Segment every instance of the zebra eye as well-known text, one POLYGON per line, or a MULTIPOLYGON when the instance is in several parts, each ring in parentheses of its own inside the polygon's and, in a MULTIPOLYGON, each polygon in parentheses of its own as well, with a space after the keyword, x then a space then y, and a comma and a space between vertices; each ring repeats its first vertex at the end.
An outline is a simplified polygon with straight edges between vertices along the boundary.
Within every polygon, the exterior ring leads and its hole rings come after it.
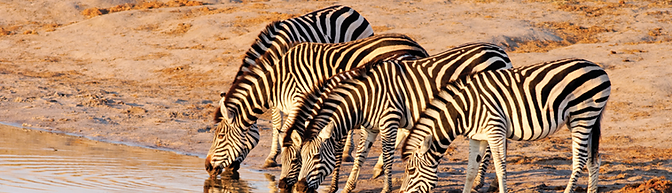
POLYGON ((224 134, 218 134, 217 138, 221 140, 222 139, 224 138, 224 134))
POLYGON ((413 176, 415 173, 415 168, 410 168, 407 170, 409 174, 407 175, 409 176, 413 176))

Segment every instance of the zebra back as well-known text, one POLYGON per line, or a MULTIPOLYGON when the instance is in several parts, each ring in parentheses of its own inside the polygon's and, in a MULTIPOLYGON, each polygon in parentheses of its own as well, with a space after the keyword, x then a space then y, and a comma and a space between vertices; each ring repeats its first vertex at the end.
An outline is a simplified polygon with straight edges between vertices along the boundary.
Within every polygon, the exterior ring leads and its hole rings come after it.
MULTIPOLYGON (((402 157, 405 161, 415 152, 423 153, 431 150, 436 159, 441 156, 448 144, 454 140, 457 135, 470 135, 481 131, 483 116, 494 109, 501 111, 494 113, 503 116, 502 124, 509 126, 505 138, 517 140, 536 140, 547 136, 553 133, 564 123, 571 124, 577 114, 586 114, 593 112, 593 116, 585 119, 598 121, 602 111, 610 94, 610 81, 605 71, 598 65, 586 60, 573 58, 553 61, 507 70, 488 71, 462 78, 448 85, 437 94, 416 122, 407 139, 402 145, 402 157), (490 105, 492 109, 481 109, 490 105)), ((599 137, 599 130, 596 135, 599 137)))
POLYGON ((356 11, 349 7, 341 5, 334 5, 305 14, 301 16, 280 21, 274 21, 269 24, 263 29, 245 54, 242 64, 236 76, 242 75, 243 72, 252 65, 257 65, 255 60, 266 53, 270 53, 271 61, 275 61, 279 58, 290 48, 292 43, 305 42, 331 43, 344 42, 365 38, 375 34, 368 21, 356 11))
MULTIPOLYGON (((408 93, 411 101, 421 102, 428 101, 431 95, 436 92, 442 87, 460 78, 483 71, 503 69, 508 69, 512 67, 511 62, 504 50, 500 47, 494 44, 477 42, 473 43, 464 44, 440 53, 429 57, 419 58, 398 58, 398 60, 381 60, 379 64, 369 65, 369 68, 363 69, 370 73, 370 69, 378 65, 398 65, 406 68, 406 75, 411 84, 407 86, 413 91, 408 93), (390 64, 382 64, 384 61, 390 64)), ((309 139, 321 130, 315 125, 307 126, 303 124, 305 118, 310 114, 313 118, 323 105, 322 103, 314 103, 314 101, 323 101, 329 94, 317 92, 317 93, 308 93, 304 99, 315 98, 312 100, 305 100, 300 103, 300 113, 297 114, 297 121, 293 123, 291 131, 298 131, 303 140, 309 139), (304 127, 305 131, 301 132, 304 127)), ((424 104, 417 108, 412 108, 412 114, 419 115, 424 106, 424 104)), ((289 145, 291 142, 291 136, 286 136, 283 145, 289 145)), ((357 77, 361 79, 365 78, 366 73, 359 73, 357 77)))

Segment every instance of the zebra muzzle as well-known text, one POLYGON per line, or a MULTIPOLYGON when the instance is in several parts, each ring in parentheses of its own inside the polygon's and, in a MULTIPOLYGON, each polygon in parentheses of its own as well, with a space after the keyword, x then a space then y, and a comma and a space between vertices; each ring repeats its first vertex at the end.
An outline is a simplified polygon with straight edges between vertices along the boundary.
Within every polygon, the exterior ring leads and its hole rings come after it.
POLYGON ((306 178, 299 180, 296 185, 296 189, 298 192, 307 193, 314 193, 316 192, 316 188, 310 187, 308 184, 306 178))
POLYGON ((291 180, 290 178, 283 178, 279 180, 279 182, 278 187, 282 190, 291 190, 294 184, 296 183, 295 180, 291 180))

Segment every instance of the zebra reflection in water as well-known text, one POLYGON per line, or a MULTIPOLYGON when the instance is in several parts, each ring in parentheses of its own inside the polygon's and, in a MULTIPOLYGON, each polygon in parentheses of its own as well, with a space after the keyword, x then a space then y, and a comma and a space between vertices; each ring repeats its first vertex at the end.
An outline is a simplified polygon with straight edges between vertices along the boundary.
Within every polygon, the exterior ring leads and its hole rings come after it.
MULTIPOLYGON (((245 193, 258 192, 263 188, 254 186, 259 184, 250 183, 246 180, 240 178, 240 174, 236 171, 231 172, 229 171, 224 172, 226 173, 222 173, 221 177, 211 177, 205 180, 203 188, 203 193, 245 193)), ((278 192, 276 178, 273 174, 264 173, 264 177, 268 183, 267 187, 269 192, 273 193, 278 192)))

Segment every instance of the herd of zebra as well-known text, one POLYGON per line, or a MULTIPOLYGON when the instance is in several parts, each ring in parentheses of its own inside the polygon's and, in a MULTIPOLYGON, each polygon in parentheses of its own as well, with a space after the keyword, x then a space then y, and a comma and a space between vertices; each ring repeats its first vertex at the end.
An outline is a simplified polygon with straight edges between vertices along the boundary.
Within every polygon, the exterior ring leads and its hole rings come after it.
POLYGON ((588 192, 596 192, 600 161, 598 155, 601 117, 610 94, 610 81, 605 71, 599 66, 589 61, 580 59, 565 59, 515 68, 503 49, 491 43, 472 43, 461 45, 431 56, 414 40, 402 34, 374 35, 369 22, 353 9, 345 6, 332 6, 294 18, 273 22, 264 29, 247 53, 230 89, 222 95, 215 117, 217 125, 212 145, 205 161, 205 167, 211 176, 237 170, 247 155, 259 142, 259 130, 256 121, 265 110, 272 110, 273 138, 271 152, 265 161, 265 167, 277 166, 276 157, 282 151, 281 162, 282 169, 279 186, 284 191, 314 192, 328 175, 333 174, 330 192, 338 190, 338 174, 343 156, 349 156, 353 130, 359 127, 362 135, 344 192, 350 192, 355 188, 359 171, 373 142, 380 132, 382 143, 382 151, 375 168, 375 176, 384 175, 383 192, 391 192, 391 169, 394 151, 399 148, 405 164, 405 175, 400 192, 429 192, 438 182, 437 167, 449 144, 458 136, 465 136, 470 142, 468 164, 463 192, 470 192, 483 186, 483 176, 489 161, 493 159, 500 193, 506 192, 506 140, 538 140, 551 135, 565 123, 572 134, 572 173, 565 192, 573 192, 579 175, 586 163, 589 174, 588 192), (287 114, 283 125, 283 112, 287 114))

